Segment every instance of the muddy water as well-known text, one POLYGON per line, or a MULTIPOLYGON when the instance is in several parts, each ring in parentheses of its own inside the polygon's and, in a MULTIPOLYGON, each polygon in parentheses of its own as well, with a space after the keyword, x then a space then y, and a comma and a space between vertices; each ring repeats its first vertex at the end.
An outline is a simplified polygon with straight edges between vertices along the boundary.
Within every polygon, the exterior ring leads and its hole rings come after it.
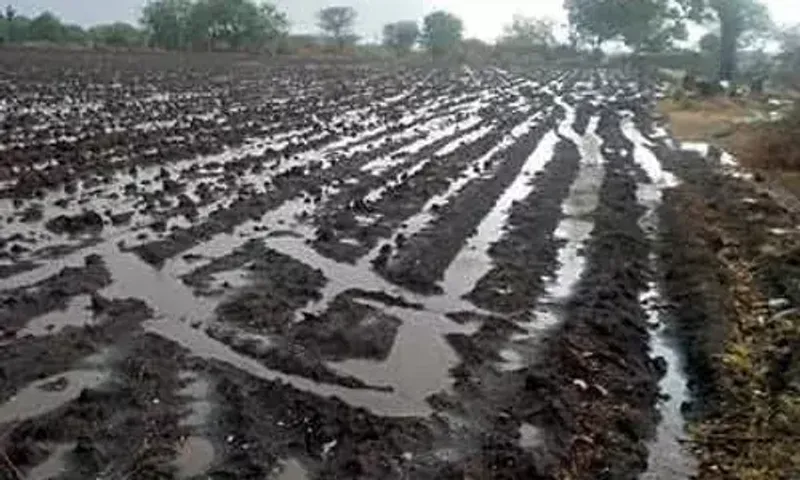
POLYGON ((77 398, 84 389, 96 388, 109 379, 108 371, 77 369, 58 374, 32 383, 21 390, 7 402, 0 407, 0 424, 4 424, 17 421, 23 421, 46 414, 77 398))
POLYGON ((562 208, 565 216, 556 228, 555 237, 563 241, 558 253, 558 268, 554 277, 547 282, 545 293, 539 307, 533 314, 533 318, 525 327, 528 332, 511 337, 516 341, 523 341, 534 344, 541 340, 542 334, 560 322, 559 304, 569 297, 580 278, 585 267, 585 259, 582 252, 590 238, 594 225, 588 218, 599 205, 599 191, 605 172, 605 160, 602 154, 602 140, 597 133, 599 117, 590 118, 585 135, 579 135, 574 129, 575 109, 559 97, 555 103, 565 109, 565 118, 558 127, 558 132, 576 145, 581 156, 578 175, 562 208))
POLYGON ((69 453, 75 448, 76 444, 72 443, 56 445, 46 460, 33 468, 27 473, 26 480, 50 480, 59 477, 68 471, 67 458, 69 453))
POLYGON ((435 158, 451 154, 460 147, 465 144, 471 143, 490 133, 495 128, 491 126, 486 126, 469 133, 450 143, 449 143, 434 153, 435 158))
MULTIPOLYGON (((658 426, 656 436, 648 445, 649 450, 648 469, 640 478, 644 480, 677 479, 686 479, 693 478, 697 471, 697 461, 680 441, 687 437, 685 420, 681 411, 681 405, 690 399, 687 380, 683 371, 683 362, 672 341, 665 331, 665 322, 660 311, 652 307, 660 304, 663 297, 657 285, 651 281, 649 291, 641 298, 648 301, 647 311, 651 324, 659 324, 658 328, 651 337, 652 357, 663 357, 667 363, 667 372, 659 384, 661 393, 669 396, 660 406, 661 421, 658 426)), ((650 260, 655 263, 655 257, 650 260)))
POLYGON ((284 237, 268 240, 267 245, 284 254, 301 259, 314 268, 319 268, 329 280, 322 292, 322 299, 303 310, 310 313, 322 313, 338 295, 349 289, 356 288, 368 291, 381 291, 403 297, 412 302, 422 303, 425 307, 421 310, 385 306, 376 302, 362 301, 389 315, 399 318, 402 322, 388 359, 381 362, 362 360, 353 360, 330 364, 332 368, 340 373, 355 376, 369 384, 393 386, 396 396, 412 405, 427 405, 426 398, 432 394, 450 387, 449 369, 457 364, 458 358, 443 336, 452 333, 473 333, 474 327, 458 325, 443 314, 462 311, 469 307, 465 302, 442 296, 428 298, 410 293, 386 281, 372 270, 367 262, 352 265, 339 263, 321 256, 300 239, 284 237))
POLYGON ((204 437, 190 436, 179 445, 176 458, 174 464, 178 470, 177 478, 192 478, 202 474, 208 470, 214 462, 215 450, 212 443, 204 437))
MULTIPOLYGON (((655 438, 649 444, 650 457, 648 463, 648 470, 641 476, 643 480, 690 478, 696 473, 697 462, 679 441, 686 436, 686 423, 681 411, 681 405, 689 399, 687 379, 683 371, 683 362, 665 331, 665 323, 662 312, 657 307, 663 303, 663 297, 658 283, 651 281, 648 285, 648 289, 640 298, 651 325, 657 325, 658 329, 652 334, 650 343, 653 357, 663 357, 667 362, 667 372, 659 384, 661 391, 670 397, 660 405, 661 418, 655 438)), ((650 182, 639 184, 637 190, 638 202, 647 209, 640 220, 641 227, 648 233, 652 242, 658 239, 658 223, 657 210, 662 200, 662 189, 677 185, 678 181, 672 174, 663 170, 659 161, 649 147, 651 143, 638 129, 629 117, 622 122, 622 132, 634 145, 634 161, 646 172, 650 182)), ((650 255, 651 268, 655 271, 657 264, 655 254, 650 255)))
MULTIPOLYGON (((288 237, 275 237, 266 240, 266 245, 279 252, 299 260, 313 268, 321 270, 328 280, 321 292, 321 299, 313 302, 303 311, 314 314, 319 314, 325 311, 333 300, 339 295, 349 289, 360 289, 370 291, 383 291, 392 295, 402 295, 404 290, 399 287, 394 286, 372 271, 368 261, 362 261, 355 265, 340 263, 319 254, 302 238, 288 237)), ((299 319, 303 315, 298 315, 299 319)))
POLYGON ((178 394, 188 397, 190 400, 188 404, 189 414, 180 421, 183 426, 194 427, 201 427, 206 424, 208 418, 212 410, 212 405, 209 399, 210 390, 211 388, 209 382, 204 378, 195 376, 192 372, 188 374, 184 373, 183 378, 190 381, 178 394))
POLYGON ((406 220, 406 227, 402 232, 407 238, 411 238, 426 228, 436 219, 436 215, 431 211, 435 205, 443 205, 456 195, 468 184, 476 179, 494 173, 491 171, 482 173, 478 168, 497 154, 505 150, 515 143, 518 138, 528 133, 538 124, 543 113, 541 112, 533 115, 513 128, 501 141, 481 157, 470 162, 450 185, 445 192, 431 197, 419 213, 406 220))
POLYGON ((287 459, 281 467, 281 469, 278 474, 273 478, 276 480, 308 480, 309 476, 308 472, 299 461, 292 459, 287 459))
POLYGON ((551 131, 544 135, 536 149, 531 155, 514 181, 502 195, 489 213, 481 222, 476 233, 458 254, 445 273, 443 285, 447 295, 454 297, 461 297, 472 291, 479 280, 492 269, 493 262, 488 252, 491 246, 500 239, 503 233, 514 203, 527 197, 533 189, 532 181, 535 174, 544 168, 553 157, 555 147, 558 141, 557 135, 551 131))
MULTIPOLYGON (((401 155, 406 156, 415 154, 427 146, 441 139, 459 132, 460 130, 469 128, 478 124, 483 121, 480 117, 474 116, 465 120, 456 121, 453 114, 446 114, 429 121, 424 124, 408 130, 406 136, 413 134, 418 131, 427 133, 423 138, 390 153, 383 157, 372 161, 362 167, 361 171, 378 175, 382 174, 385 170, 403 160, 392 158, 397 155, 401 155)), ((401 138, 398 134, 394 138, 401 138)))
POLYGON ((231 233, 224 233, 216 236, 212 239, 189 250, 181 257, 168 260, 165 264, 163 271, 177 278, 189 273, 198 267, 197 263, 187 262, 184 257, 194 255, 209 259, 223 256, 244 245, 256 234, 255 228, 266 229, 270 232, 279 231, 291 231, 294 236, 306 239, 312 238, 314 231, 313 227, 301 221, 299 217, 305 213, 310 215, 316 207, 308 204, 303 196, 299 196, 285 202, 275 209, 268 212, 259 220, 246 222, 239 226, 231 233))
POLYGON ((184 347, 197 357, 221 362, 230 365, 255 377, 271 381, 281 381, 303 391, 310 392, 323 397, 335 396, 353 406, 366 408, 379 415, 394 417, 411 416, 427 416, 431 411, 430 406, 423 402, 414 402, 393 393, 349 389, 344 387, 317 383, 304 377, 284 374, 267 368, 253 358, 238 354, 225 345, 211 338, 200 330, 194 329, 185 323, 166 320, 156 320, 145 323, 146 330, 184 347))
POLYGON ((182 372, 181 377, 190 382, 178 393, 189 398, 189 414, 180 421, 182 426, 191 427, 195 434, 183 439, 176 447, 177 454, 173 462, 178 471, 178 478, 191 478, 206 472, 211 466, 215 458, 215 449, 211 441, 201 435, 205 428, 212 410, 212 406, 209 399, 210 385, 206 379, 198 376, 192 372, 182 372))
POLYGON ((199 322, 204 323, 209 320, 214 311, 215 304, 203 298, 195 297, 192 291, 181 282, 162 270, 157 270, 144 263, 134 253, 112 252, 104 256, 107 268, 111 273, 113 281, 112 285, 100 291, 104 296, 112 298, 125 298, 130 297, 144 299, 150 307, 154 309, 157 317, 178 321, 192 323, 199 322))
POLYGON ((66 310, 57 311, 35 318, 28 322, 24 328, 17 332, 17 338, 23 338, 27 336, 41 336, 52 335, 57 333, 68 326, 81 327, 93 324, 93 315, 89 309, 91 301, 90 297, 85 295, 80 295, 73 298, 70 302, 66 310))
POLYGON ((478 325, 458 325, 442 315, 424 310, 419 311, 394 307, 386 307, 378 303, 363 301, 387 314, 403 320, 388 359, 381 362, 362 360, 352 360, 330 364, 332 368, 342 374, 355 376, 369 384, 378 385, 389 383, 403 399, 416 403, 424 402, 432 393, 449 390, 451 382, 449 370, 458 364, 459 358, 446 341, 445 336, 452 333, 473 334, 478 325))
POLYGON ((541 446, 543 442, 543 434, 540 428, 534 426, 526 423, 523 423, 520 428, 520 445, 522 448, 529 449, 541 446))
MULTIPOLYGON (((167 271, 154 269, 131 254, 122 252, 114 245, 106 244, 94 251, 103 256, 114 282, 100 293, 106 296, 120 298, 134 297, 144 299, 155 312, 155 319, 144 324, 146 329, 186 348, 198 357, 219 360, 261 378, 286 382, 297 388, 323 396, 337 396, 354 406, 369 408, 379 415, 394 416, 425 416, 431 411, 424 398, 435 391, 421 392, 408 398, 395 393, 354 390, 336 386, 322 385, 303 377, 287 375, 265 368, 257 361, 239 354, 205 334, 201 328, 192 328, 193 324, 203 325, 212 319, 216 304, 213 300, 195 297, 191 290, 167 271)), ((332 300, 340 291, 358 286, 370 290, 398 291, 382 280, 376 284, 378 276, 365 269, 359 271, 352 266, 342 265, 320 256, 301 239, 290 237, 275 237, 268 240, 268 246, 302 260, 316 268, 321 267, 334 286, 326 301, 332 300)), ((24 403, 16 402, 0 408, 0 421, 16 418, 29 418, 53 409, 78 395, 82 387, 95 385, 92 381, 97 375, 78 372, 70 375, 73 380, 65 392, 44 396, 33 387, 20 393, 24 403)), ((446 365, 442 365, 434 377, 447 378, 446 365)), ((389 374, 380 384, 385 384, 393 379, 389 374)), ((226 244, 224 251, 229 252, 232 245, 226 244)), ((434 381, 425 381, 423 385, 432 385, 434 381)), ((106 377, 101 377, 94 380, 98 382, 106 377)))

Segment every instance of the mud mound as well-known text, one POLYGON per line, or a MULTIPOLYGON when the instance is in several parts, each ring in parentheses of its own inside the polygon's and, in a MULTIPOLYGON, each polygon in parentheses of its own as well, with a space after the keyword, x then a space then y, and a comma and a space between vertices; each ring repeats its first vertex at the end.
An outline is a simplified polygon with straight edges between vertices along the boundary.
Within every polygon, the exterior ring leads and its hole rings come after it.
POLYGON ((103 229, 104 223, 102 217, 95 212, 91 211, 71 216, 61 215, 50 220, 44 226, 53 233, 75 235, 89 233, 100 233, 103 229))

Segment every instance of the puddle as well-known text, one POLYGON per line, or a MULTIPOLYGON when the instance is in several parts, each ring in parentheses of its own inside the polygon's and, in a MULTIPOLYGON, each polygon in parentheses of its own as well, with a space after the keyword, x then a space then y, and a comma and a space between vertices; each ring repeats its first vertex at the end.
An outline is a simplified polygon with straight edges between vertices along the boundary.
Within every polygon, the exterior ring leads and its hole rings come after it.
POLYGON ((559 266, 553 280, 547 283, 546 290, 546 297, 555 300, 564 300, 569 297, 580 278, 585 266, 586 260, 582 253, 583 248, 590 237, 594 226, 593 222, 567 217, 559 223, 555 233, 556 238, 566 241, 558 251, 558 260, 559 266))
POLYGON ((605 173, 605 160, 602 154, 602 140, 596 133, 600 117, 592 117, 583 136, 577 134, 572 126, 575 120, 575 109, 559 98, 555 102, 566 110, 565 118, 558 127, 559 133, 575 143, 581 156, 578 174, 562 207, 565 216, 556 228, 555 237, 564 242, 558 251, 558 268, 553 278, 546 283, 544 295, 540 303, 542 307, 535 312, 530 323, 525 326, 527 334, 515 334, 511 340, 529 342, 534 341, 550 328, 559 323, 560 313, 556 310, 557 304, 564 301, 571 295, 583 272, 586 260, 582 251, 589 240, 594 227, 594 222, 577 217, 586 217, 595 211, 599 204, 599 192, 605 173))
POLYGON ((309 476, 308 472, 302 464, 295 459, 290 458, 284 462, 279 473, 273 478, 276 480, 308 480, 309 476))
POLYGON ((435 157, 439 157, 448 155, 452 153, 460 147, 466 144, 473 143, 494 130, 494 126, 485 126, 487 127, 482 127, 459 138, 447 144, 433 154, 435 157))
POLYGON ((372 271, 369 261, 370 255, 366 256, 357 264, 340 263, 319 254, 302 239, 290 237, 276 237, 264 240, 267 246, 283 254, 299 260, 313 268, 321 270, 328 281, 321 291, 321 299, 310 303, 306 308, 298 312, 297 319, 302 318, 304 313, 319 314, 325 311, 333 300, 340 294, 349 289, 360 289, 370 291, 383 291, 391 295, 400 295, 404 293, 401 288, 393 285, 372 271))
POLYGON ((44 462, 34 467, 27 473, 26 480, 49 480, 57 478, 68 471, 67 460, 68 462, 68 454, 75 448, 76 444, 72 443, 60 444, 55 446, 52 452, 44 462))
POLYGON ((201 377, 195 377, 194 374, 185 375, 185 371, 183 377, 192 380, 184 388, 179 391, 179 394, 190 399, 188 403, 189 411, 188 415, 181 419, 180 425, 188 427, 201 427, 206 424, 212 409, 212 405, 209 399, 210 389, 210 385, 208 381, 201 377))
POLYGON ((450 369, 460 362, 459 357, 446 341, 445 335, 453 333, 472 334, 477 329, 476 325, 459 325, 441 314, 395 307, 387 307, 374 302, 360 300, 360 302, 381 310, 385 314, 401 319, 402 323, 399 329, 389 356, 385 361, 353 360, 328 364, 331 368, 343 375, 352 375, 371 385, 389 385, 395 388, 398 395, 413 403, 425 403, 427 397, 434 393, 449 390, 451 385, 450 369))
POLYGON ((543 433, 541 429, 527 423, 523 423, 520 428, 520 446, 525 449, 530 449, 538 447, 543 444, 543 433))
POLYGON ((415 175, 431 162, 433 158, 427 158, 420 161, 403 171, 394 178, 383 185, 371 191, 364 197, 364 201, 370 203, 374 203, 378 201, 389 191, 404 183, 408 179, 415 175))
POLYGON ((104 255, 104 259, 113 279, 112 285, 102 290, 101 294, 110 298, 126 298, 130 297, 142 299, 155 311, 155 315, 169 318, 175 321, 186 321, 191 323, 207 321, 214 311, 216 305, 207 299, 195 297, 192 290, 163 270, 157 270, 141 261, 138 257, 131 253, 115 252, 111 251, 104 255))
POLYGON ((650 141, 636 127, 632 119, 626 118, 621 123, 621 129, 624 136, 634 144, 634 161, 643 169, 654 185, 660 188, 667 188, 675 186, 679 183, 673 173, 667 172, 663 169, 659 160, 649 147, 650 141))
MULTIPOLYGON (((681 405, 688 400, 690 394, 684 373, 682 360, 666 334, 664 322, 660 320, 661 313, 657 310, 648 307, 647 312, 651 324, 657 323, 662 326, 651 335, 652 357, 663 357, 667 363, 667 373, 658 385, 662 393, 669 395, 668 399, 662 402, 659 409, 662 417, 657 429, 656 436, 648 445, 650 455, 648 461, 648 470, 641 476, 641 480, 655 480, 667 478, 693 478, 697 471, 697 461, 680 441, 686 438, 686 423, 681 410, 681 405)), ((656 285, 651 284, 650 289, 644 296, 655 299, 661 298, 656 285)))
MULTIPOLYGON (((423 139, 401 149, 400 152, 407 154, 415 154, 432 143, 449 136, 457 134, 459 131, 474 127, 483 121, 482 117, 474 116, 465 120, 457 121, 443 127, 439 126, 438 128, 434 127, 432 132, 423 139)), ((443 118, 438 118, 434 121, 440 123, 448 123, 455 118, 452 114, 443 118)), ((466 138, 470 137, 470 133, 461 137, 462 140, 466 138)), ((428 124, 428 130, 432 130, 428 124)))
MULTIPOLYGON (((500 152, 509 148, 521 136, 526 134, 538 124, 541 113, 537 113, 516 126, 485 154, 479 158, 471 161, 450 184, 447 190, 430 198, 419 213, 409 218, 403 223, 407 226, 401 232, 409 239, 425 229, 438 216, 430 212, 434 206, 445 204, 468 184, 478 178, 485 176, 486 172, 482 173, 475 170, 500 152)), ((495 173, 493 169, 488 172, 489 176, 495 173)))
POLYGON ((191 478, 202 474, 208 470, 213 463, 215 455, 215 450, 213 445, 208 439, 198 436, 190 436, 183 441, 178 447, 177 456, 173 462, 178 471, 177 478, 191 478))
MULTIPOLYGON (((648 445, 650 456, 648 462, 648 470, 641 476, 641 480, 656 480, 666 478, 691 478, 696 474, 697 462, 679 440, 685 437, 685 420, 681 411, 681 405, 689 399, 687 380, 683 372, 682 359, 667 337, 661 311, 654 307, 663 303, 659 285, 651 280, 648 284, 648 290, 640 296, 640 301, 644 307, 648 317, 648 324, 660 326, 651 336, 650 343, 653 357, 663 357, 667 363, 667 372, 659 384, 662 393, 668 394, 669 398, 660 405, 661 420, 657 428, 656 436, 648 445)), ((640 225, 647 233, 651 241, 657 240, 658 222, 657 211, 662 199, 662 189, 677 185, 678 181, 673 175, 663 170, 659 161, 647 146, 648 142, 629 118, 623 122, 623 133, 634 145, 634 160, 647 174, 652 183, 639 183, 637 190, 638 202, 647 209, 640 220, 640 225)), ((656 254, 651 253, 649 260, 654 272, 657 264, 656 254)))
POLYGON ((526 198, 533 190, 532 177, 546 166, 552 158, 558 139, 557 135, 551 131, 544 136, 521 170, 519 174, 498 200, 492 209, 479 225, 476 233, 461 250, 445 272, 443 286, 448 295, 455 297, 461 297, 471 292, 479 280, 491 270, 493 262, 489 253, 490 247, 501 238, 513 204, 526 198))
POLYGON ((499 356, 503 359, 503 363, 498 364, 497 367, 500 371, 507 372, 516 371, 526 366, 522 355, 513 349, 508 348, 498 352, 499 356))
POLYGON ((587 128, 587 133, 583 136, 578 135, 571 126, 574 121, 574 110, 562 101, 561 106, 568 107, 566 118, 559 128, 560 132, 575 143, 581 155, 581 160, 578 175, 562 208, 565 216, 556 229, 555 236, 565 242, 558 252, 559 267, 553 280, 546 285, 546 298, 554 300, 564 300, 571 294, 585 267, 585 259, 581 251, 589 239, 594 226, 592 221, 576 217, 585 217, 593 213, 599 205, 599 191, 605 172, 602 151, 602 141, 596 133, 600 117, 592 117, 587 128))
POLYGON ((166 320, 152 320, 145 323, 145 329, 190 350, 194 356, 206 359, 220 361, 256 377, 270 381, 278 381, 286 383, 299 390, 308 392, 324 397, 335 396, 355 407, 363 407, 378 415, 395 417, 414 416, 426 416, 432 412, 427 403, 416 403, 400 396, 399 394, 366 390, 350 389, 336 385, 320 384, 304 377, 284 374, 267 368, 254 359, 237 353, 225 345, 209 337, 201 331, 192 328, 185 323, 166 320))
POLYGON ((84 295, 80 295, 73 298, 66 309, 53 312, 35 318, 28 322, 25 327, 17 333, 17 338, 23 338, 30 335, 38 337, 56 334, 63 329, 69 326, 79 327, 94 324, 94 317, 90 309, 91 297, 84 295))
MULTIPOLYGON (((709 157, 710 144, 702 142, 680 142, 680 150, 686 150, 698 153, 705 158, 709 157)), ((719 162, 723 167, 737 167, 739 164, 735 157, 725 150, 722 150, 719 162)))
POLYGON ((43 415, 52 411, 77 398, 83 389, 91 389, 97 387, 110 378, 108 372, 95 370, 72 370, 49 377, 32 383, 20 391, 8 401, 0 407, 0 424, 18 421, 23 421, 43 415))
POLYGON ((315 229, 299 219, 304 212, 310 215, 316 207, 305 202, 305 197, 301 195, 286 201, 276 208, 267 212, 259 221, 248 221, 240 225, 231 233, 224 233, 215 236, 210 240, 194 247, 185 252, 181 256, 168 260, 162 270, 175 277, 180 277, 189 273, 199 267, 197 263, 189 262, 184 259, 187 255, 198 256, 212 260, 215 258, 224 256, 247 243, 256 233, 267 234, 273 231, 290 231, 294 234, 303 238, 312 238, 315 229), (257 227, 261 232, 256 231, 257 227))

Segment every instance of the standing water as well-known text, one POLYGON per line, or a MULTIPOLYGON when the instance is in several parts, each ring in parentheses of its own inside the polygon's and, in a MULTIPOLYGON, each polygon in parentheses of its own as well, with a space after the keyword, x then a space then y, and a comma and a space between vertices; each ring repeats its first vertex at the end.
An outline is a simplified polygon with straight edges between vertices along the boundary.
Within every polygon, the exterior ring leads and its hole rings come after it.
MULTIPOLYGON (((666 335, 663 315, 657 306, 662 303, 662 296, 657 282, 651 281, 648 285, 648 290, 639 298, 646 311, 650 325, 659 325, 659 329, 651 336, 651 347, 653 356, 664 358, 667 363, 667 371, 660 383, 661 392, 667 395, 667 399, 661 406, 660 411, 662 418, 655 437, 649 446, 650 456, 648 463, 648 469, 642 476, 642 480, 677 479, 687 479, 692 477, 696 469, 696 461, 684 448, 680 440, 685 434, 685 422, 680 409, 682 403, 688 399, 688 387, 679 356, 666 335)), ((634 147, 633 153, 635 162, 646 172, 651 182, 639 184, 637 192, 638 202, 647 209, 640 221, 643 230, 650 233, 651 242, 656 240, 659 224, 656 212, 662 200, 662 189, 675 186, 677 182, 673 175, 663 170, 656 156, 648 147, 651 143, 636 127, 630 117, 622 121, 622 130, 627 139, 633 143, 634 147)), ((649 259, 652 266, 656 266, 656 257, 653 253, 649 259)))

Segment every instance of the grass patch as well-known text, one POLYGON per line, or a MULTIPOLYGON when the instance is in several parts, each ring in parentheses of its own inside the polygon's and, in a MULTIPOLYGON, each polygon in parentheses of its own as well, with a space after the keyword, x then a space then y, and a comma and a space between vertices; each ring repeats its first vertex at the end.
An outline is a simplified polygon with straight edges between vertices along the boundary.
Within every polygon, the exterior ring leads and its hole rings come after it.
POLYGON ((795 479, 800 475, 800 449, 795 447, 800 439, 800 392, 794 384, 800 358, 794 351, 800 344, 800 312, 783 315, 770 313, 756 286, 751 265, 736 261, 731 262, 723 261, 724 269, 733 278, 732 291, 737 321, 732 325, 724 353, 719 360, 722 374, 720 379, 723 395, 720 416, 708 419, 694 426, 694 440, 703 447, 703 467, 701 478, 727 478, 745 480, 795 479))
POLYGON ((786 112, 782 119, 775 121, 763 121, 770 117, 770 113, 780 107, 755 100, 722 98, 718 97, 705 99, 679 96, 662 100, 656 110, 669 120, 673 136, 680 141, 704 142, 715 145, 734 155, 741 165, 758 172, 771 181, 778 183, 796 196, 800 197, 800 103, 786 112))

